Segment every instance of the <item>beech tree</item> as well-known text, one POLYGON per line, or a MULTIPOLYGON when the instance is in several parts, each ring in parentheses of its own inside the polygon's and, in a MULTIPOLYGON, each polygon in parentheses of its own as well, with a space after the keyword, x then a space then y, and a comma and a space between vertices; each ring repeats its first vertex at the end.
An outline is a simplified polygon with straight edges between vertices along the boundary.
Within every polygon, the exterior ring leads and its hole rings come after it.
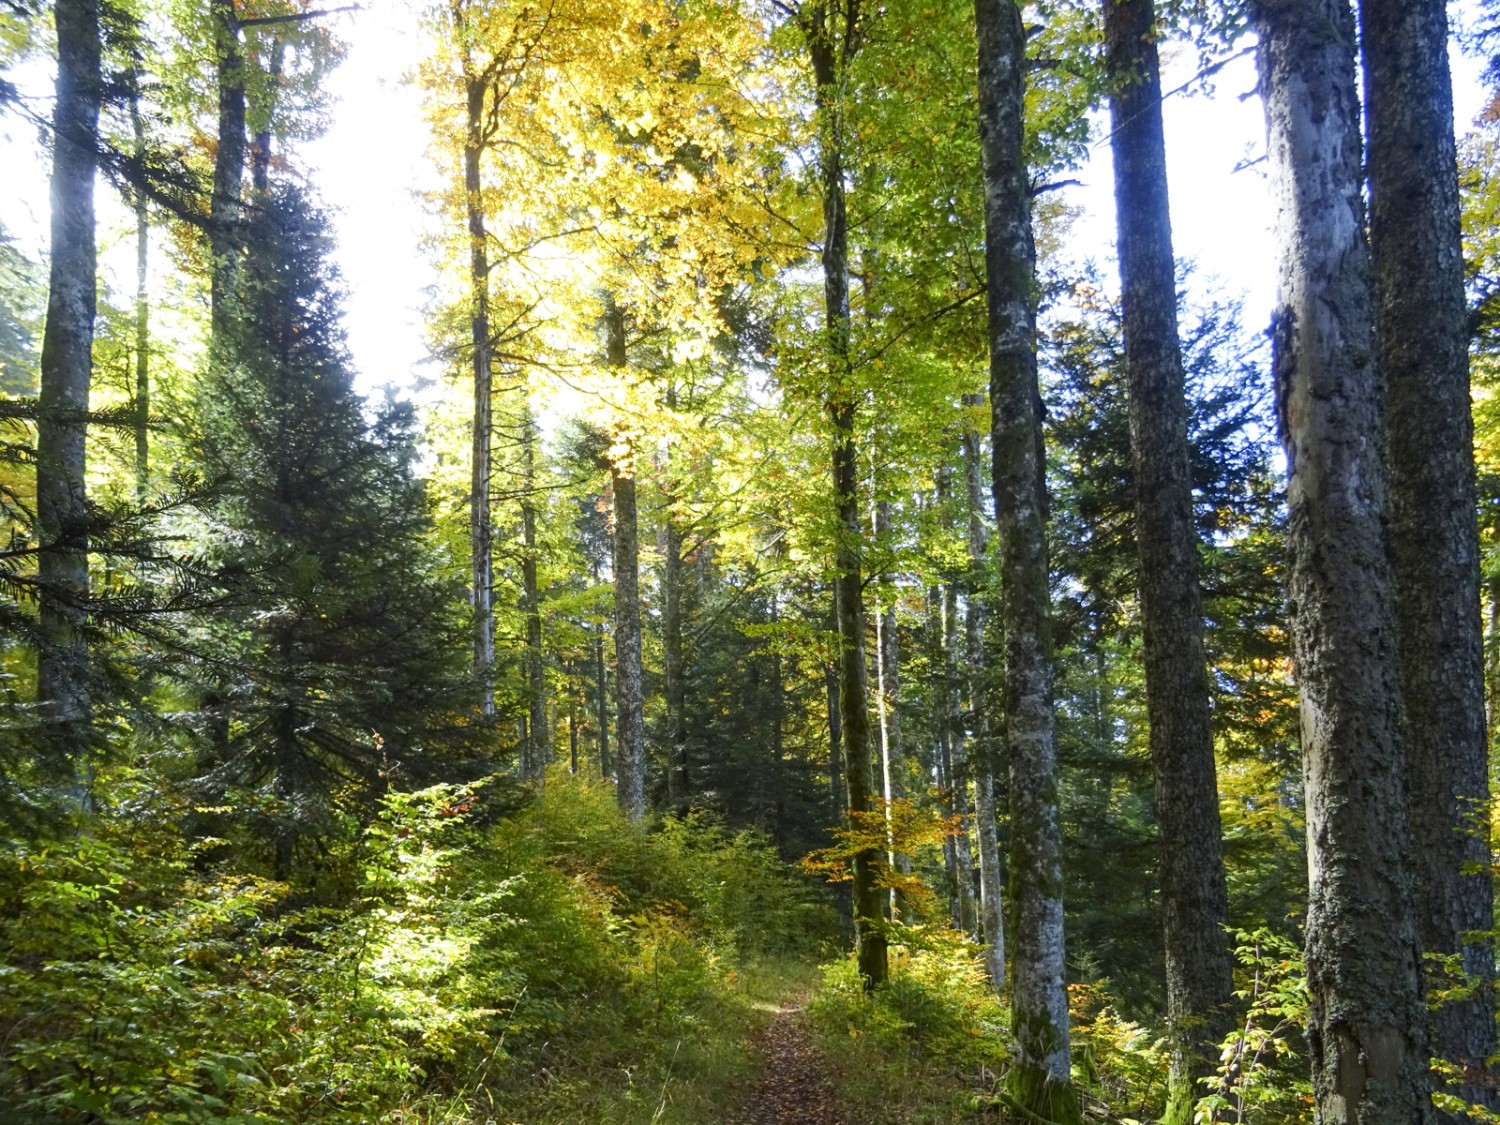
MULTIPOLYGON (((816 0, 796 12, 812 65, 818 121, 819 180, 824 220, 822 258, 827 376, 826 406, 833 429, 832 490, 838 517, 834 558, 834 611, 838 629, 839 727, 850 817, 874 810, 868 675, 865 648, 866 623, 860 550, 863 526, 859 511, 859 454, 854 431, 856 408, 850 358, 849 252, 844 162, 845 129, 842 84, 864 33, 862 8, 856 0, 816 0)), ((877 879, 880 856, 874 849, 865 849, 853 856, 853 904, 861 976, 869 988, 882 983, 887 977, 887 941, 879 926, 882 910, 877 879)))
POLYGON ((1015 920, 1011 949, 1013 1028, 1017 1055, 1009 1080, 1011 1097, 1028 1112, 1052 1122, 1077 1121, 1080 1109, 1072 1085, 1064 953, 1062 872, 1054 743, 1045 485, 1036 349, 1036 287, 1031 185, 1023 143, 1027 60, 1021 10, 1012 0, 975 0, 979 53, 979 126, 983 155, 988 289, 992 468, 1001 575, 1000 623, 1004 637, 1004 721, 1011 766, 1011 887, 1015 920))

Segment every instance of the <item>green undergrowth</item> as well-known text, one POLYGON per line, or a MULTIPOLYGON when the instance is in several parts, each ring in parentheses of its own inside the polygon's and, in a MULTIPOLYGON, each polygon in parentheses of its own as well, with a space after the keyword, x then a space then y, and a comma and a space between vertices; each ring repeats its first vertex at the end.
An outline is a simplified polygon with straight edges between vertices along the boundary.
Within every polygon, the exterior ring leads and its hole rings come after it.
MULTIPOLYGON (((973 1122, 1022 1122, 1023 1116, 1007 1104, 1009 1013, 986 976, 977 946, 945 928, 894 928, 890 980, 872 992, 865 992, 852 957, 824 965, 822 980, 809 1006, 816 1037, 841 1101, 849 1107, 851 1119, 870 1125, 950 1125, 973 1122)), ((1142 1122, 1159 1119, 1165 1096, 1167 1056, 1160 1033, 1120 1017, 1110 1003, 1107 988, 1077 984, 1070 989, 1075 1084, 1086 1120, 1142 1122)))
POLYGON ((817 889, 787 870, 764 839, 693 816, 645 830, 624 821, 607 786, 561 775, 518 813, 477 785, 390 795, 376 821, 331 845, 317 876, 293 886, 225 865, 219 842, 188 839, 171 828, 182 813, 145 790, 68 838, 48 843, 9 841, 0 865, 0 1119, 8 1122, 197 1123, 392 1123, 716 1122, 744 1103, 755 1076, 747 1039, 804 964, 827 952, 833 920, 817 889))
POLYGON ((865 992, 852 957, 826 964, 822 981, 809 1006, 812 1026, 840 1100, 848 1107, 850 1119, 871 1125, 933 1125, 999 1118, 981 1116, 972 1105, 977 1091, 992 1089, 1007 1062, 1008 1013, 994 995, 974 946, 945 929, 901 930, 908 943, 892 945, 890 981, 873 992, 865 992))

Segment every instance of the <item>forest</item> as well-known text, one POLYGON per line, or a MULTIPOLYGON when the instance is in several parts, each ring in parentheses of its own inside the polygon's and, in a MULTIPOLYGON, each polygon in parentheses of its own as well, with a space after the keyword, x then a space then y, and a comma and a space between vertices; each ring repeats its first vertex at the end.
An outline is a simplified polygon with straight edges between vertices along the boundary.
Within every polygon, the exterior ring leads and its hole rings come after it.
MULTIPOLYGON (((1499 1123, 1492 775, 1500 694, 1500 2, 1427 0, 765 0, 0 0, 0 131, 39 138, 44 249, 0 226, 0 1122, 186 1125, 682 1125, 1499 1123), (352 298, 310 148, 347 106, 328 92, 353 39, 374 22, 400 33, 426 128, 424 377, 371 395, 345 328, 352 298), (1266 147, 1251 161, 1274 207, 1275 308, 1268 325, 1175 250, 1163 105, 1203 93, 1239 57, 1254 57, 1266 147), (1079 258, 1079 216, 1065 189, 1097 150, 1111 157, 1115 236, 1079 258), (1487 109, 1456 122, 1451 57, 1484 62, 1487 109)), ((0 173, 0 221, 24 210, 16 167, 0 173)))

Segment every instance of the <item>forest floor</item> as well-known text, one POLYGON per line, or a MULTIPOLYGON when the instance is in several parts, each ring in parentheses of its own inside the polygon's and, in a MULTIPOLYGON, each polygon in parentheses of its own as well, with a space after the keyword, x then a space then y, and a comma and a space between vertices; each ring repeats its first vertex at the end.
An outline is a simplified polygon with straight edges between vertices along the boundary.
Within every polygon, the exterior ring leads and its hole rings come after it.
POLYGON ((804 991, 782 1002, 756 1037, 755 1048, 762 1061, 763 1069, 752 1100, 740 1125, 846 1125, 848 1118, 839 1105, 821 1053, 814 1043, 807 1025, 806 1009, 809 993, 804 991))

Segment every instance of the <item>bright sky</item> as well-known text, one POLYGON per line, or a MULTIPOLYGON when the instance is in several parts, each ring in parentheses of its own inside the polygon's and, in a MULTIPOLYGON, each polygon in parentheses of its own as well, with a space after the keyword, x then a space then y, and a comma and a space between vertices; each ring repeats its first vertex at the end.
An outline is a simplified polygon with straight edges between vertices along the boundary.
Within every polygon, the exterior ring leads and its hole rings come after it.
POLYGON ((341 18, 339 32, 349 40, 349 54, 327 83, 336 100, 325 136, 303 148, 300 158, 311 165, 311 177, 327 205, 334 210, 339 245, 338 260, 350 293, 345 320, 363 391, 387 385, 407 387, 419 376, 428 352, 422 313, 437 274, 421 243, 432 222, 419 194, 438 188, 438 174, 427 157, 428 127, 423 119, 418 92, 402 80, 419 62, 423 36, 414 26, 413 6, 401 0, 372 0, 360 12, 341 18))
MULTIPOLYGON (((340 247, 338 258, 351 294, 345 318, 363 389, 410 386, 422 373, 427 352, 422 314, 437 276, 420 243, 433 221, 419 201, 419 193, 436 185, 417 91, 402 81, 417 63, 422 44, 409 0, 368 0, 362 11, 337 18, 350 47, 346 61, 331 76, 332 107, 325 136, 303 148, 298 157, 334 214, 340 247)), ((1264 152, 1264 123, 1255 89, 1254 59, 1246 55, 1214 77, 1214 94, 1169 97, 1165 111, 1174 231, 1178 256, 1194 260, 1205 280, 1217 278, 1228 292, 1245 292, 1247 327, 1267 323, 1274 289, 1274 252, 1268 235, 1272 218, 1263 167, 1236 168, 1264 152)), ((0 191, 0 219, 29 253, 40 258, 46 227, 46 169, 32 125, 12 115, 0 116, 0 166, 7 170, 0 191)), ((1089 164, 1074 174, 1084 185, 1068 192, 1084 213, 1075 226, 1077 256, 1109 260, 1114 236, 1111 173, 1107 140, 1093 147, 1089 164)), ((1453 53, 1458 129, 1462 133, 1482 105, 1481 62, 1453 53)), ((1197 60, 1185 50, 1168 62, 1163 86, 1170 90, 1191 78, 1197 60)), ((38 93, 35 110, 46 115, 50 68, 28 67, 21 85, 38 93)), ((1101 114, 1095 134, 1102 139, 1108 132, 1101 114)))

